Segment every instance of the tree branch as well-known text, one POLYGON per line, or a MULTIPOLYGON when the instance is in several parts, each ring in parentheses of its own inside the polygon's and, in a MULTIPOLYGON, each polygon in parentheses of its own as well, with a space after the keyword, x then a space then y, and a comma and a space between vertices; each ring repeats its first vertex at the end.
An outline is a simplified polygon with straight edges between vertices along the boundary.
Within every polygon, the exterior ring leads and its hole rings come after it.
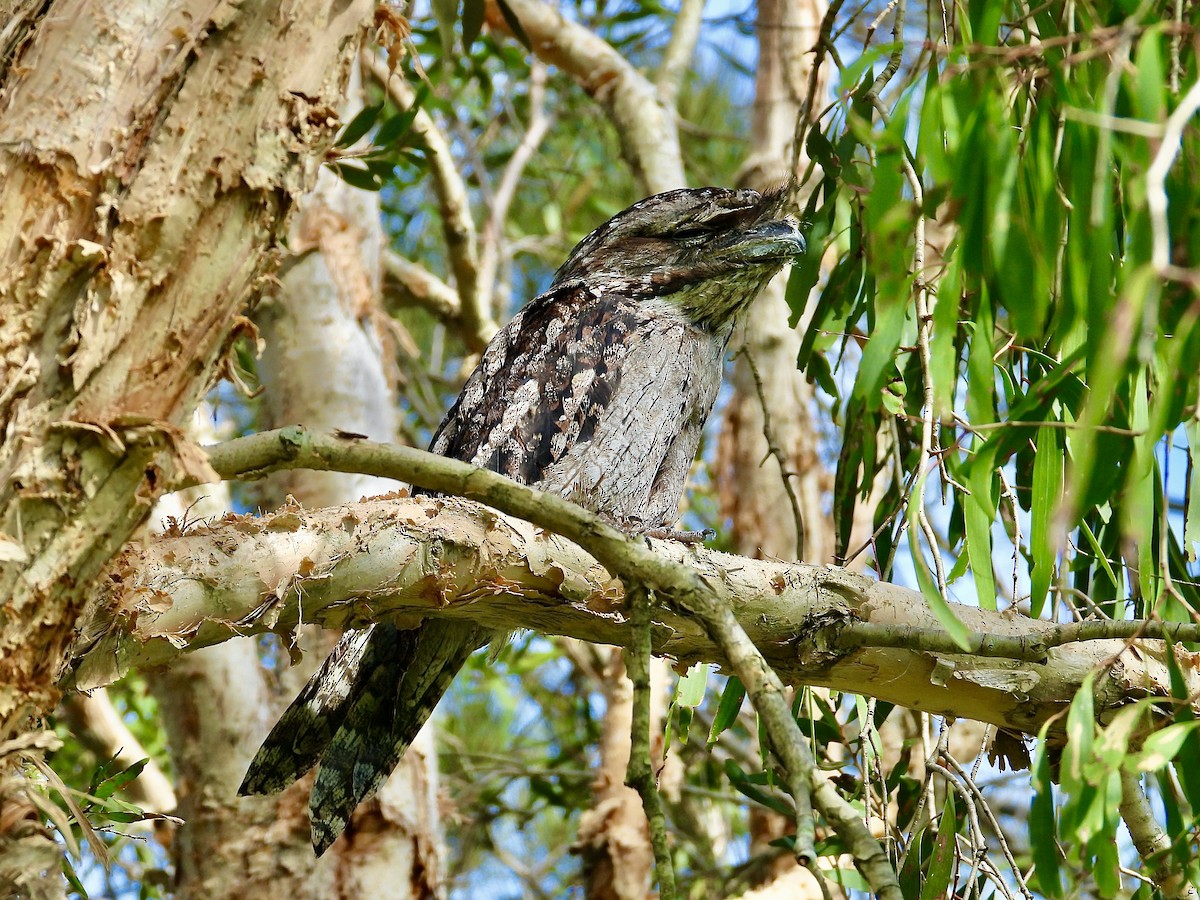
MULTIPOLYGON (((1071 700, 1090 671, 1105 670, 1096 681, 1097 709, 1119 706, 1129 695, 1170 697, 1164 644, 1104 639, 1051 646, 1034 662, 983 656, 1007 639, 1022 639, 1040 654, 1046 636, 1077 628, 955 605, 954 612, 979 637, 977 654, 926 651, 910 642, 913 634, 949 643, 921 594, 829 567, 774 563, 629 536, 569 502, 464 463, 409 448, 316 434, 297 427, 252 435, 209 448, 211 465, 225 477, 255 478, 280 468, 312 467, 395 478, 482 502, 570 538, 561 538, 456 497, 412 499, 400 494, 312 512, 291 506, 267 517, 231 516, 198 528, 127 546, 95 586, 96 603, 76 645, 73 681, 82 690, 109 683, 131 667, 165 664, 187 648, 215 644, 233 635, 289 630, 302 620, 337 628, 387 618, 410 624, 425 616, 466 616, 499 629, 527 628, 625 647, 631 639, 619 578, 632 578, 652 588, 661 599, 653 632, 654 652, 688 663, 704 660, 728 666, 734 661, 694 620, 701 601, 727 603, 750 638, 783 680, 868 694, 907 707, 978 720, 1033 735, 1071 700), (901 646, 852 646, 864 626, 876 626, 875 642, 901 646)), ((1101 635, 1121 631, 1127 622, 1096 624, 1101 635)), ((1200 696, 1200 673, 1190 673, 1188 691, 1200 696)))
POLYGON ((504 239, 504 225, 524 171, 550 127, 551 118, 546 111, 546 66, 537 60, 530 67, 529 96, 529 120, 521 140, 506 163, 492 198, 490 210, 483 229, 483 240, 480 254, 479 279, 481 302, 494 312, 496 307, 495 290, 504 239))
POLYGON ((699 35, 706 0, 681 0, 669 41, 663 52, 655 79, 657 92, 660 100, 667 109, 675 109, 679 91, 691 61, 699 35))
MULTIPOLYGON (((615 126, 624 157, 635 177, 647 193, 656 193, 685 185, 674 115, 663 106, 653 85, 612 46, 580 24, 565 18, 556 10, 539 0, 508 0, 507 5, 525 31, 538 58, 567 72, 601 105, 615 126)), ((506 33, 511 33, 496 2, 487 4, 487 21, 491 28, 506 33)))
MULTIPOLYGON (((412 134, 426 152, 435 193, 438 199, 448 253, 460 302, 459 313, 460 332, 465 344, 475 353, 485 348, 496 328, 490 310, 483 304, 480 292, 476 229, 471 216, 467 189, 451 152, 448 139, 426 111, 420 108, 413 119, 412 134)), ((362 59, 367 69, 385 88, 392 99, 401 110, 410 110, 417 99, 415 93, 403 77, 389 70, 387 64, 374 53, 362 53, 362 59)))
POLYGON ((392 250, 385 250, 382 256, 382 262, 385 274, 402 290, 404 295, 412 304, 421 306, 442 322, 452 327, 458 326, 461 313, 461 306, 458 292, 422 266, 409 260, 392 250))

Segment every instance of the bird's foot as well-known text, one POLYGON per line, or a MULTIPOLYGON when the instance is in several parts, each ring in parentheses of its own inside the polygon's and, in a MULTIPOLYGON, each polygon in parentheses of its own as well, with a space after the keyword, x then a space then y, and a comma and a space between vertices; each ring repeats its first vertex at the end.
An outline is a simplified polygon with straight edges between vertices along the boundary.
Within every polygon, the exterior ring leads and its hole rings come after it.
POLYGON ((707 528, 701 531, 676 529, 663 527, 659 528, 646 529, 640 532, 643 536, 666 540, 671 540, 686 544, 701 544, 706 541, 715 539, 716 535, 715 531, 707 528))

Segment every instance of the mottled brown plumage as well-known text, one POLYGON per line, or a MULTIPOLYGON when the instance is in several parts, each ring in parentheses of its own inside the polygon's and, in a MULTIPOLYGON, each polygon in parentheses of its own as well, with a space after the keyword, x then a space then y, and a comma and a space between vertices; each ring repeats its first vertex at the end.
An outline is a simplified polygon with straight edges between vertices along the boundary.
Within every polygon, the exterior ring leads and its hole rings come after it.
MULTIPOLYGON (((669 529, 675 522, 686 477, 719 387, 724 349, 738 317, 767 281, 805 246, 794 219, 782 214, 780 197, 744 190, 704 189, 670 191, 638 202, 585 237, 558 271, 550 288, 527 304, 493 340, 433 439, 431 449, 559 494, 630 530, 669 529)), ((433 619, 405 632, 385 623, 347 634, 274 728, 246 774, 243 794, 280 790, 320 761, 310 803, 314 849, 319 855, 338 837, 356 805, 374 792, 388 776, 469 655, 497 635, 469 622, 433 619)))

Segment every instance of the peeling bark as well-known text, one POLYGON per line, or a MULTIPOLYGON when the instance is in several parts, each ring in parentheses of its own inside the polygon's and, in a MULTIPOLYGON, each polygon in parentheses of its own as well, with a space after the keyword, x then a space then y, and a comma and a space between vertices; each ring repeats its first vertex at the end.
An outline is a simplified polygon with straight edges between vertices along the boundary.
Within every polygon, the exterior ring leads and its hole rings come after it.
MULTIPOLYGON (((526 628, 620 646, 629 642, 620 582, 574 543, 464 500, 407 498, 397 495, 331 509, 308 511, 293 507, 263 518, 233 517, 149 544, 131 544, 101 580, 96 617, 84 628, 73 681, 81 689, 108 684, 130 667, 168 664, 187 647, 216 644, 234 635, 290 630, 301 620, 339 628, 388 617, 403 625, 428 615, 468 617, 495 630, 526 628)), ((655 541, 657 556, 682 561, 728 597, 740 622, 783 680, 864 694, 935 714, 980 720, 1030 735, 1052 718, 1052 733, 1061 735, 1061 715, 1089 673, 1104 672, 1095 682, 1096 707, 1101 718, 1133 697, 1170 694, 1164 645, 1158 641, 1094 640, 1053 647, 1038 662, 901 647, 835 648, 838 625, 855 621, 894 626, 937 627, 923 595, 835 568, 761 561, 655 541)), ((668 586, 654 584, 660 600, 653 633, 655 652, 685 662, 727 662, 691 617, 672 608, 668 586)), ((1035 639, 1055 625, 952 603, 953 611, 971 631, 1035 639)), ((1182 663, 1192 689, 1200 695, 1200 658, 1182 663)))
MULTIPOLYGON (((204 476, 208 465, 177 426, 209 384, 238 326, 237 315, 269 276, 292 200, 307 190, 338 124, 335 112, 352 54, 373 10, 368 0, 236 4, 212 0, 50 0, 37 4, 6 4, 0 30, 0 742, 17 734, 53 707, 78 620, 99 571, 146 519, 158 495, 181 471, 204 476)), ((62 879, 28 866, 21 891, 38 896, 62 879)), ((5 777, 0 804, 20 805, 27 781, 5 777)), ((0 855, 14 847, 22 824, 5 816, 0 855)), ((61 851, 41 832, 31 839, 56 855, 61 851)))
POLYGON ((269 272, 281 227, 295 196, 307 189, 337 123, 334 111, 357 38, 371 15, 371 3, 300 0, 285 4, 61 0, 16 10, 2 32, 10 65, 0 73, 0 380, 0 547, 0 721, 20 723, 20 712, 46 711, 56 698, 53 685, 93 578, 143 520, 172 473, 205 468, 176 426, 207 384, 235 325, 235 316, 269 272))

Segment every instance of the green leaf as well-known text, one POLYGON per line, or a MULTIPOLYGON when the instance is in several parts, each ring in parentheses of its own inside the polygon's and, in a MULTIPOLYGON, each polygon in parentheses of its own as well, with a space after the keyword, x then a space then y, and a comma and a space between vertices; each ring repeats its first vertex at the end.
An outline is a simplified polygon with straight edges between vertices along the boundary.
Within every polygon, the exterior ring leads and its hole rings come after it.
MULTIPOLYGON (((1188 679, 1181 668, 1178 657, 1178 644, 1168 643, 1167 662, 1170 678, 1172 696, 1178 700, 1175 714, 1177 721, 1186 722, 1197 721, 1191 707, 1191 697, 1188 679)), ((1176 767, 1182 793, 1193 809, 1200 809, 1200 765, 1182 765, 1176 767)), ((1200 733, 1192 731, 1185 738, 1188 760, 1200 760, 1200 733)))
POLYGON ((1086 773, 1085 766, 1092 760, 1092 747, 1096 721, 1094 711, 1094 675, 1090 672, 1085 678, 1069 708, 1066 725, 1067 741, 1063 751, 1061 767, 1062 786, 1070 793, 1079 794, 1085 785, 1086 773))
POLYGON ((515 38, 528 50, 532 51, 532 44, 522 25, 506 0, 497 0, 497 4, 505 21, 515 38))
POLYGON ((696 663, 678 680, 675 696, 675 704, 680 707, 693 708, 699 705, 703 701, 710 666, 706 663, 696 663))
POLYGON ((841 162, 830 140, 818 128, 811 128, 807 137, 806 144, 808 155, 820 165, 826 176, 836 179, 841 169, 841 162))
POLYGON ((358 142, 373 126, 378 119, 384 107, 384 102, 365 107, 357 113, 345 127, 336 140, 334 146, 338 148, 347 148, 358 142))
POLYGON ((880 399, 882 407, 893 416, 900 414, 904 408, 905 385, 901 380, 887 386, 880 392, 880 399))
POLYGON ((138 777, 149 762, 149 758, 145 758, 132 764, 122 771, 106 779, 98 785, 91 793, 98 798, 103 799, 110 797, 113 793, 138 777))
POLYGON ((462 28, 464 52, 469 55, 475 42, 481 31, 484 20, 486 4, 484 0, 464 0, 462 18, 462 28))
POLYGON ((1036 869, 1030 884, 1047 897, 1062 897, 1063 893, 1052 782, 1051 766, 1048 758, 1046 734, 1049 724, 1042 726, 1031 767, 1031 779, 1035 792, 1028 821, 1031 853, 1036 869))
POLYGON ((1095 780, 1102 774, 1106 776, 1109 772, 1119 770, 1129 751, 1130 744, 1148 708, 1144 703, 1134 703, 1121 708, 1095 737, 1093 753, 1093 763, 1085 773, 1085 777, 1095 780))
POLYGON ((789 818, 795 816, 795 809, 790 805, 779 798, 760 789, 748 775, 731 759, 725 759, 724 770, 732 786, 744 795, 763 806, 789 818))
POLYGON ((898 874, 898 879, 904 898, 915 898, 919 897, 922 874, 922 862, 929 856, 927 826, 923 824, 908 840, 908 850, 903 867, 898 874))
POLYGON ((400 137, 409 131, 418 113, 429 94, 429 85, 423 81, 417 90, 410 108, 391 117, 383 123, 374 138, 374 143, 381 147, 389 147, 400 137))
POLYGON ((954 799, 954 791, 948 789, 927 874, 921 889, 920 900, 942 900, 948 896, 948 890, 957 858, 956 846, 957 826, 954 799))
POLYGON ((444 52, 444 58, 448 60, 454 56, 454 24, 458 16, 458 0, 432 0, 432 9, 444 52))
POLYGON ((1104 550, 1101 546, 1094 533, 1086 521, 1080 521, 1080 529, 1096 558, 1109 579, 1114 589, 1120 589, 1123 584, 1117 577, 1104 550))
POLYGON ((1060 429, 1045 425, 1038 429, 1035 446, 1030 509, 1031 519, 1030 552, 1033 563, 1031 578, 1030 617, 1040 618, 1047 597, 1055 566, 1057 547, 1053 527, 1063 498, 1065 448, 1060 429))
POLYGON ((1147 772, 1160 769, 1178 757, 1185 744, 1200 725, 1200 721, 1195 720, 1165 726, 1145 740, 1140 751, 1132 756, 1130 762, 1138 771, 1147 772))
MULTIPOLYGON (((971 631, 954 613, 934 582, 928 565, 922 556, 915 519, 915 504, 910 504, 910 537, 909 544, 914 568, 920 588, 932 612, 958 646, 964 650, 968 650, 971 631)), ((919 484, 914 489, 914 496, 919 496, 919 484)))
POLYGON ((1136 65, 1129 77, 1133 84, 1132 97, 1137 115, 1147 121, 1156 123, 1166 118, 1167 80, 1161 52, 1162 24, 1154 24, 1147 28, 1137 43, 1136 65))
POLYGON ((993 568, 991 532, 992 523, 997 519, 998 501, 995 485, 996 477, 992 471, 979 467, 969 470, 968 487, 971 492, 963 501, 967 553, 979 603, 982 608, 993 610, 997 608, 996 588, 993 568))
POLYGON ((88 900, 89 895, 75 870, 74 866, 68 855, 62 854, 61 858, 63 874, 72 891, 78 894, 80 900, 88 900))
POLYGON ((708 739, 707 745, 710 749, 716 742, 720 734, 732 726, 740 713, 746 694, 744 686, 736 676, 729 676, 716 711, 708 739))
POLYGON ((378 191, 383 187, 383 183, 374 172, 362 167, 341 162, 332 166, 333 171, 348 184, 359 189, 373 192, 378 191))
POLYGON ((1200 418, 1193 416, 1184 424, 1187 437, 1189 463, 1187 487, 1187 498, 1185 506, 1184 547, 1187 560, 1194 563, 1197 559, 1197 547, 1200 543, 1200 467, 1196 467, 1196 460, 1200 455, 1200 418))

